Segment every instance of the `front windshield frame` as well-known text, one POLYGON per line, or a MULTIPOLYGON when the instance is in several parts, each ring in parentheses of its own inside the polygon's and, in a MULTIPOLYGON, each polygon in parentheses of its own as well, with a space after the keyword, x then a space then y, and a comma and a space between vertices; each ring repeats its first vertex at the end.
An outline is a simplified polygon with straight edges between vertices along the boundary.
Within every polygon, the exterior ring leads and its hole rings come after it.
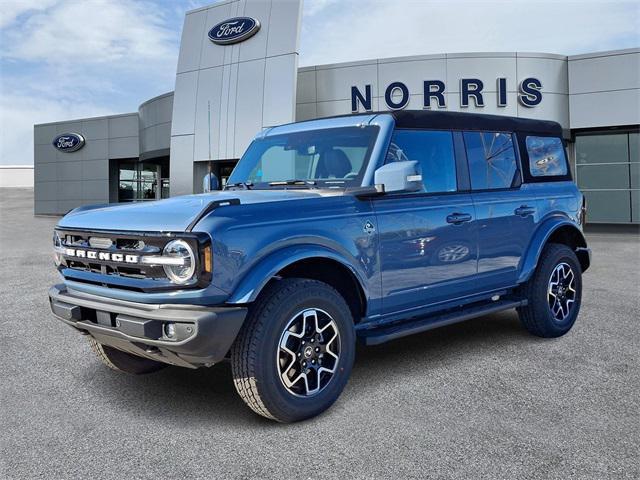
POLYGON ((376 125, 360 125, 335 126, 290 132, 256 138, 249 146, 234 169, 228 181, 227 185, 231 186, 249 184, 254 189, 295 188, 323 188, 342 189, 350 187, 357 187, 361 185, 369 166, 373 151, 380 134, 380 127, 376 125), (262 182, 257 182, 249 176, 262 157, 266 150, 265 145, 269 148, 273 146, 286 144, 288 139, 296 135, 308 136, 314 132, 332 133, 330 131, 345 131, 347 130, 366 130, 369 136, 365 154, 362 159, 362 163, 360 169, 355 176, 348 178, 280 178, 262 182), (288 180, 302 180, 302 182, 284 184, 288 180), (257 158, 251 157, 258 154, 257 158), (261 153, 258 149, 264 149, 261 153))

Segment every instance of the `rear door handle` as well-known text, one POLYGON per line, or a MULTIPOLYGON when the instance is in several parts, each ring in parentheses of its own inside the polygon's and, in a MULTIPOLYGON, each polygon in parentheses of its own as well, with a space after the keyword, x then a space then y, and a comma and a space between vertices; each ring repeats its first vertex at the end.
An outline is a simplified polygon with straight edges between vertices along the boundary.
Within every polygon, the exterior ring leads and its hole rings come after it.
POLYGON ((535 214, 535 209, 536 208, 525 205, 523 205, 518 208, 515 209, 514 213, 519 216, 525 217, 531 215, 535 214))
POLYGON ((472 216, 470 214, 462 213, 453 213, 449 215, 446 218, 447 223, 454 224, 461 224, 472 220, 472 216))

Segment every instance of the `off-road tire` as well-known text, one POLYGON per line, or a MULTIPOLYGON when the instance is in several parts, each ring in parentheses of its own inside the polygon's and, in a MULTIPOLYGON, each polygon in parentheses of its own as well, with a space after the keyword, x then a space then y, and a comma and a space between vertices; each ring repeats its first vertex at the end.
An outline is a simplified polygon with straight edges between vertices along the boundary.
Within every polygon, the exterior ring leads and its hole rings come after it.
POLYGON ((98 358, 108 367, 116 371, 132 374, 145 374, 154 372, 166 368, 166 364, 145 358, 136 356, 108 346, 101 344, 91 337, 89 337, 89 343, 91 348, 98 358))
POLYGON ((580 264, 573 250, 566 245, 551 243, 544 247, 535 271, 530 279, 522 288, 522 295, 529 301, 526 306, 518 308, 519 318, 526 329, 532 334, 540 337, 549 338, 559 337, 567 333, 573 326, 580 311, 582 291, 582 272, 580 264), (558 266, 563 263, 569 266, 575 277, 575 299, 568 311, 566 318, 559 320, 555 317, 550 308, 548 291, 551 275, 558 266))
POLYGON ((285 423, 303 420, 320 414, 332 405, 343 391, 351 372, 355 354, 355 334, 352 314, 343 297, 332 287, 320 281, 287 277, 270 284, 251 307, 246 320, 232 348, 231 363, 235 388, 245 403, 255 412, 267 418, 285 423), (277 360, 280 339, 290 320, 306 309, 321 309, 328 313, 336 323, 340 338, 340 353, 335 372, 324 388, 312 396, 296 396, 286 388, 280 377, 277 360))

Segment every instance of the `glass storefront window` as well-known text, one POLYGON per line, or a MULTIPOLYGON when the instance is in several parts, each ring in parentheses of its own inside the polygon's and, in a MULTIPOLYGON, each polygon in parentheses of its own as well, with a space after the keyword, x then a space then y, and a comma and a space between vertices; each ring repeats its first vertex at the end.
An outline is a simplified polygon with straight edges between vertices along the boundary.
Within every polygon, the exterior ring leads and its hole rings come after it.
POLYGON ((589 134, 577 135, 575 144, 576 154, 576 180, 579 187, 585 194, 588 204, 588 219, 593 222, 608 223, 640 222, 640 207, 638 200, 640 193, 640 182, 639 133, 625 133, 589 134))
POLYGON ((576 161, 577 165, 586 164, 619 163, 625 163, 629 162, 628 138, 628 134, 581 135, 576 137, 576 161))
POLYGON ((164 178, 165 171, 165 166, 161 163, 142 163, 129 161, 120 161, 118 168, 118 202, 145 201, 160 199, 169 197, 169 183, 168 178, 164 178))

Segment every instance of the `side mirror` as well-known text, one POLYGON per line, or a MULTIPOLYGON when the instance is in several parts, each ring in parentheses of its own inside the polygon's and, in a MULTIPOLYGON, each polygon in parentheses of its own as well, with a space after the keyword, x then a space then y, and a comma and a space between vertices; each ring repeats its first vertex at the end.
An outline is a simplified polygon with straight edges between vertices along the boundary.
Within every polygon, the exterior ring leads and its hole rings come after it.
POLYGON ((401 161, 387 164, 377 169, 374 175, 374 182, 376 186, 382 185, 384 193, 403 192, 411 192, 420 190, 422 187, 422 177, 417 170, 418 161, 401 161))

